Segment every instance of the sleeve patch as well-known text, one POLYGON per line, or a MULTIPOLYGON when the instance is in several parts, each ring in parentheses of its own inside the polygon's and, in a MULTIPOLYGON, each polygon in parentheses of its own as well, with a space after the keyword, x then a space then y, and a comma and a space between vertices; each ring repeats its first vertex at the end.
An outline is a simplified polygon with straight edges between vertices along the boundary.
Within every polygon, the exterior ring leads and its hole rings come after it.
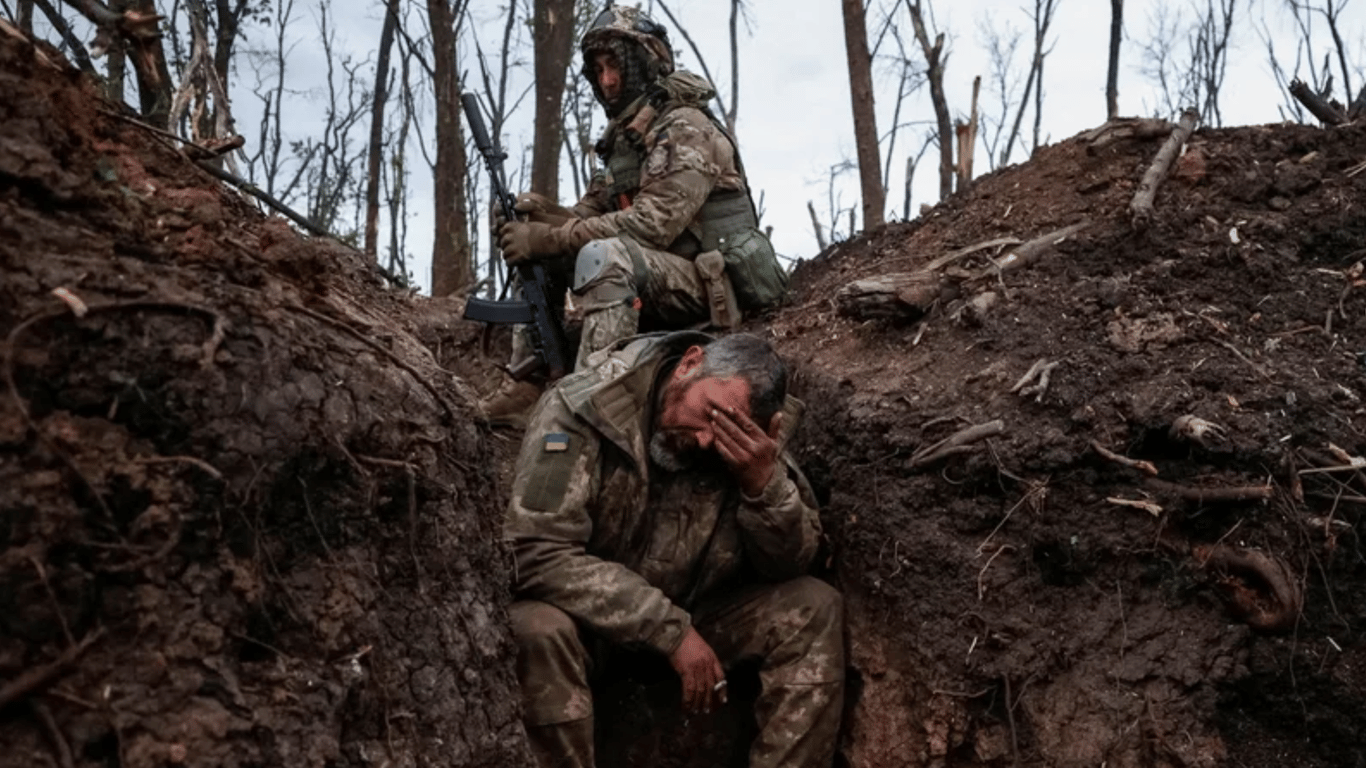
POLYGON ((565 497, 581 448, 581 438, 565 433, 549 433, 545 435, 541 455, 535 463, 535 471, 527 478, 521 501, 524 507, 532 511, 545 512, 558 508, 565 497))

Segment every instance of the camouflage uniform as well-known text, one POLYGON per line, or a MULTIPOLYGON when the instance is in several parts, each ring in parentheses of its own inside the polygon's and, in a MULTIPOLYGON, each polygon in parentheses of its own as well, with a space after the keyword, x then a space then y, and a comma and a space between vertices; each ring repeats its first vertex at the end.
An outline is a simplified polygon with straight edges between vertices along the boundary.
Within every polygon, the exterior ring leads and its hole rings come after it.
MULTIPOLYGON (((622 41, 639 47, 647 62, 649 89, 612 117, 596 147, 603 164, 583 198, 570 210, 558 209, 569 218, 555 221, 554 243, 561 254, 547 270, 564 283, 549 293, 558 296, 571 287, 585 316, 576 367, 581 367, 590 354, 638 331, 642 313, 657 328, 677 328, 703 324, 711 318, 705 288, 692 259, 739 232, 758 232, 756 218, 734 142, 705 109, 715 92, 706 80, 688 72, 673 72, 672 53, 659 37, 641 31, 641 14, 634 8, 615 7, 603 14, 612 21, 589 31, 582 43, 586 74, 596 93, 591 57, 599 50, 622 50, 622 41)), ((514 360, 526 356, 530 351, 524 336, 517 339, 514 360)))
POLYGON ((691 624, 711 646, 724 666, 744 658, 760 658, 763 690, 756 707, 760 731, 751 750, 752 767, 830 765, 842 707, 844 663, 841 598, 831 586, 805 575, 817 550, 821 530, 810 488, 788 455, 759 498, 746 498, 724 466, 670 473, 650 464, 647 454, 657 384, 687 347, 706 344, 711 338, 691 331, 635 337, 597 354, 587 368, 565 378, 543 396, 533 414, 519 459, 504 531, 517 557, 511 622, 520 647, 518 672, 526 702, 525 723, 541 765, 593 765, 592 708, 586 638, 646 646, 668 656, 678 647, 691 624))

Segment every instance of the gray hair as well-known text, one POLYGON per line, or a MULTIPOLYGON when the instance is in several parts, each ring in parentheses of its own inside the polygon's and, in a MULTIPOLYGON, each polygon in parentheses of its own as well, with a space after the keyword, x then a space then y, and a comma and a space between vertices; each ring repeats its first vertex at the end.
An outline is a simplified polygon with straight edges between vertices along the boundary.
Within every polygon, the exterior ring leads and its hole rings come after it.
POLYGON ((702 378, 741 378, 749 384, 751 389, 749 406, 751 418, 763 428, 767 428, 773 415, 782 410, 785 400, 788 374, 786 366, 768 341, 752 334, 736 333, 716 339, 704 347, 704 357, 699 373, 702 378))

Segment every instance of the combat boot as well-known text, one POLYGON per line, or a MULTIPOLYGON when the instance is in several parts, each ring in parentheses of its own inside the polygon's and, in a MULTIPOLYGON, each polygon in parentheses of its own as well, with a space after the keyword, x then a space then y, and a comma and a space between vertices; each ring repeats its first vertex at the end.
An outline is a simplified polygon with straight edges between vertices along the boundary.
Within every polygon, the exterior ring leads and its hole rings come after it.
POLYGON ((491 424, 514 427, 520 429, 526 428, 529 412, 538 400, 543 388, 530 382, 515 380, 506 376, 499 389, 489 397, 479 401, 478 405, 483 415, 491 424))

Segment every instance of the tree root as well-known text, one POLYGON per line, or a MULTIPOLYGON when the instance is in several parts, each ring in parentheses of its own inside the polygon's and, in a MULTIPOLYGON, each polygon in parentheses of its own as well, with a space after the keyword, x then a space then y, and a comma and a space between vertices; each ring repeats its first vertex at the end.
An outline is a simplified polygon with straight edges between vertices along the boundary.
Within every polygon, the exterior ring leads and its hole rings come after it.
POLYGON ((1048 362, 1044 359, 1040 359, 1033 364, 1024 375, 1015 384, 1010 391, 1024 397, 1035 395, 1035 402, 1041 402, 1050 383, 1051 371, 1059 365, 1060 361, 1048 362))
POLYGON ((1261 551, 1219 544, 1194 546, 1191 552, 1202 568, 1212 569, 1219 574, 1218 584, 1232 612, 1254 629, 1270 632, 1284 631, 1293 627, 1303 607, 1303 588, 1288 566, 1280 559, 1261 551))
POLYGON ((973 450, 972 444, 1004 432, 1004 423, 1000 420, 993 421, 963 429, 947 438, 917 451, 910 458, 908 466, 912 468, 920 467, 948 456, 973 450))
POLYGON ((77 644, 70 647, 55 660, 42 666, 26 671, 0 688, 0 710, 37 692, 54 681, 79 659, 82 654, 104 634, 104 628, 98 628, 89 634, 77 644))
POLYGON ((1156 491, 1173 495, 1183 499, 1200 502, 1217 502, 1259 500, 1270 499, 1274 492, 1273 486, 1267 485, 1211 488, 1187 486, 1155 479, 1148 479, 1143 484, 1156 491))
POLYGON ((1107 460, 1138 470, 1155 478, 1158 474, 1158 470, 1151 462, 1144 460, 1134 460, 1111 451, 1102 446, 1098 441, 1092 440, 1090 444, 1095 451, 1107 460))

